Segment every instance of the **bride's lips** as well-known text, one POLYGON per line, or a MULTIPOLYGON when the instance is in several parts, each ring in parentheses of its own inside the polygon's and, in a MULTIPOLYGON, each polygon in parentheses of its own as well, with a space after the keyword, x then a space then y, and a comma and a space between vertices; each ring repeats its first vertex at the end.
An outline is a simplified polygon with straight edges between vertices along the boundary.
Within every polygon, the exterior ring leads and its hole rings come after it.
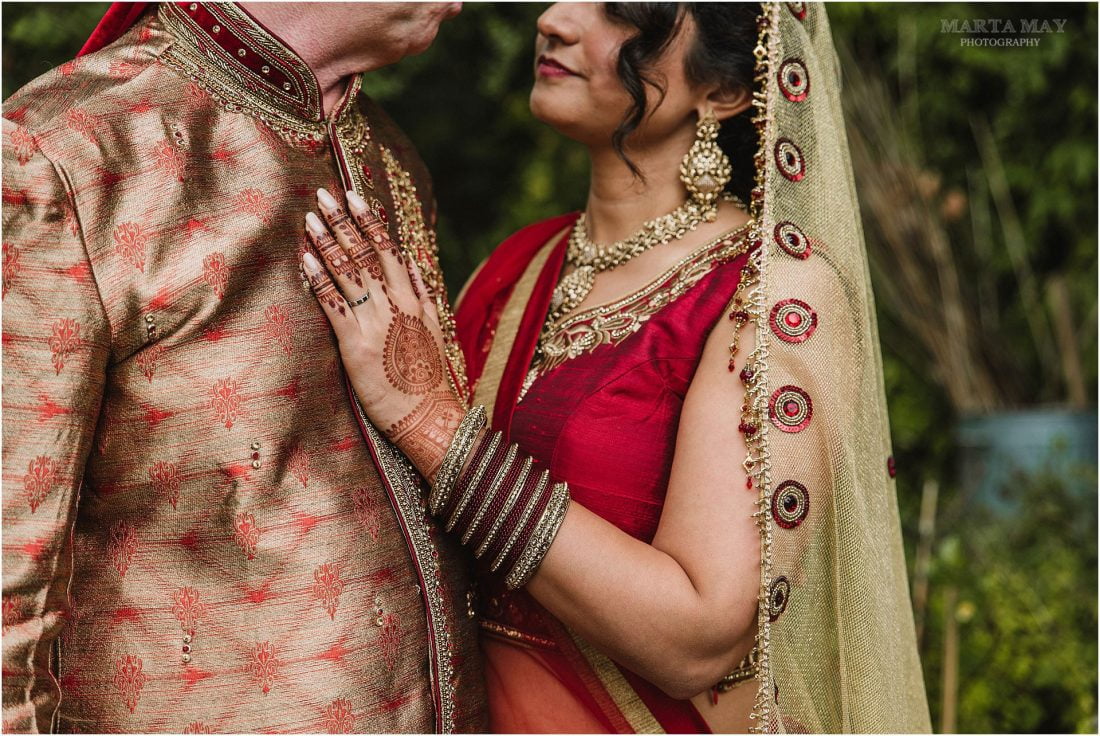
POLYGON ((560 62, 546 55, 541 55, 537 61, 537 72, 539 76, 551 77, 581 76, 560 62))

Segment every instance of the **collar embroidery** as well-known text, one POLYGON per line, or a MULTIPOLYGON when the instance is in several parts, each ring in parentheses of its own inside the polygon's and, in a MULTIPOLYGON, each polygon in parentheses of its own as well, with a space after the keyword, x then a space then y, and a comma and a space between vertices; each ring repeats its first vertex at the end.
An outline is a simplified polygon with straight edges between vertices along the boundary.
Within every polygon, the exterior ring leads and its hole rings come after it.
MULTIPOLYGON (((174 42, 161 57, 166 63, 182 72, 221 102, 227 111, 246 113, 260 120, 289 140, 320 142, 326 136, 326 127, 319 84, 306 63, 274 35, 234 3, 175 2, 159 4, 158 17, 174 38, 174 42)), ((348 104, 359 91, 362 76, 357 74, 332 117, 339 127, 349 112, 358 110, 358 105, 348 104)))

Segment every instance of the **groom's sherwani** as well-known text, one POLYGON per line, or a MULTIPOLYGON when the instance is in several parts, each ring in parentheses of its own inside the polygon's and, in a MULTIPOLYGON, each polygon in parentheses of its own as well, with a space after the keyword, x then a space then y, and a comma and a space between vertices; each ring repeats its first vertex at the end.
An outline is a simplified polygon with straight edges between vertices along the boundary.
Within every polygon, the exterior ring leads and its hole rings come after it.
POLYGON ((409 466, 360 419, 350 402, 331 330, 297 269, 305 215, 321 185, 336 193, 355 185, 440 289, 427 176, 411 147, 382 113, 354 89, 326 122, 317 84, 305 63, 238 8, 226 4, 163 3, 113 46, 55 69, 16 93, 3 107, 3 730, 234 732, 474 730, 484 728, 484 704, 465 562, 424 514, 409 466))

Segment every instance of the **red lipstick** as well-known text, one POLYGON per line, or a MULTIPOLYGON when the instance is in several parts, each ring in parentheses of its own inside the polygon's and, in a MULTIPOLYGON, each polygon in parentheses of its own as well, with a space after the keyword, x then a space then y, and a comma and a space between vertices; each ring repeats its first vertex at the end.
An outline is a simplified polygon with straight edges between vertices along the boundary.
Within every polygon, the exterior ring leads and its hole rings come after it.
POLYGON ((537 65, 537 72, 539 76, 550 77, 580 76, 560 62, 546 55, 542 55, 538 58, 537 65))

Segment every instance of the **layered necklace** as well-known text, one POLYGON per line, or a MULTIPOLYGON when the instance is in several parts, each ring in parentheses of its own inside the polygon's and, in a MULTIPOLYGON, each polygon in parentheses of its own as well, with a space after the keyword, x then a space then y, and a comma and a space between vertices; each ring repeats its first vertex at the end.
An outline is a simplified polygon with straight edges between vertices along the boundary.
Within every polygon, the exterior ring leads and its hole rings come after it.
POLYGON ((573 227, 567 249, 566 260, 574 269, 560 281, 552 295, 546 324, 551 326, 581 303, 593 288, 597 274, 624 264, 653 247, 681 238, 698 227, 703 222, 713 218, 713 209, 701 205, 693 199, 689 200, 672 212, 646 222, 637 233, 608 245, 598 245, 589 238, 585 214, 581 214, 573 227))

